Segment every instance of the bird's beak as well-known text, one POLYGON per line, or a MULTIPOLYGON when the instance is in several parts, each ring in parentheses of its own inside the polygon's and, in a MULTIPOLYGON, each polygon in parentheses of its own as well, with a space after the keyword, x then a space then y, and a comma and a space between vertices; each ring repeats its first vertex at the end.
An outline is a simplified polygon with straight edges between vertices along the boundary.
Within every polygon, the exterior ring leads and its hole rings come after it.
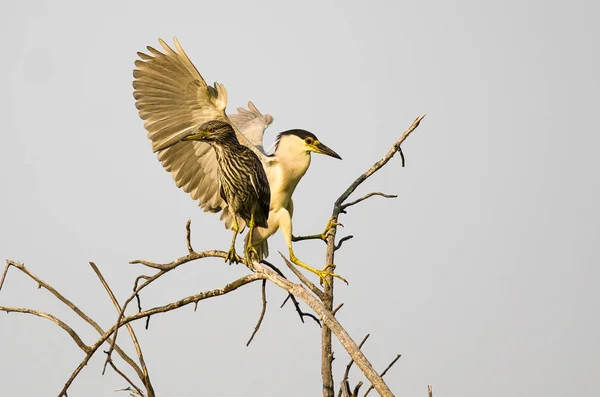
POLYGON ((342 158, 334 151, 319 141, 315 141, 313 145, 311 145, 314 152, 317 153, 322 154, 336 158, 341 160, 342 158))
POLYGON ((208 133, 206 132, 200 131, 202 132, 195 132, 188 135, 182 138, 181 141, 200 141, 207 137, 208 133))

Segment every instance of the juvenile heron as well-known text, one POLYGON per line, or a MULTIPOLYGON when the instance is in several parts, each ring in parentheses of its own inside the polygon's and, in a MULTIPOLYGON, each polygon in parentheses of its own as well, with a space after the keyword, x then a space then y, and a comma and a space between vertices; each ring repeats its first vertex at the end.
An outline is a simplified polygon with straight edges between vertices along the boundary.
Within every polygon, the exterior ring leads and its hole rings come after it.
POLYGON ((221 121, 214 120, 203 124, 197 131, 184 137, 181 141, 191 141, 206 142, 213 148, 218 166, 219 195, 227 205, 232 214, 234 234, 227 258, 230 263, 241 261, 235 250, 235 241, 239 231, 238 216, 248 225, 249 231, 245 246, 245 252, 246 264, 252 269, 252 261, 249 253, 253 252, 260 261, 259 255, 252 244, 252 236, 255 226, 264 228, 268 227, 267 221, 269 213, 270 195, 269 183, 260 160, 255 153, 247 147, 240 144, 231 125, 221 121))
MULTIPOLYGON (((209 87, 175 38, 175 51, 159 38, 165 53, 148 46, 149 55, 139 52, 134 73, 134 95, 139 113, 145 124, 154 151, 167 171, 171 172, 176 184, 191 196, 205 211, 214 212, 222 211, 221 217, 227 229, 234 229, 236 221, 240 230, 247 224, 245 220, 236 218, 230 204, 221 196, 218 163, 215 153, 207 142, 195 141, 192 145, 176 144, 183 138, 197 131, 206 122, 214 120, 232 125, 239 143, 247 147, 258 157, 264 168, 269 183, 271 196, 267 228, 259 225, 246 237, 256 248, 259 260, 268 255, 267 239, 279 229, 283 232, 292 262, 318 275, 323 283, 326 276, 342 277, 329 271, 331 264, 319 270, 307 265, 295 256, 292 246, 293 237, 292 224, 293 207, 292 195, 298 183, 309 167, 312 153, 319 153, 341 159, 339 155, 325 145, 313 134, 304 130, 291 130, 280 133, 277 138, 275 152, 268 156, 263 147, 264 130, 273 122, 273 116, 261 114, 252 102, 248 102, 249 110, 238 108, 238 114, 226 115, 227 95, 224 85, 217 83, 209 87)), ((337 224, 331 218, 323 234, 317 235, 324 239, 331 228, 337 224)))

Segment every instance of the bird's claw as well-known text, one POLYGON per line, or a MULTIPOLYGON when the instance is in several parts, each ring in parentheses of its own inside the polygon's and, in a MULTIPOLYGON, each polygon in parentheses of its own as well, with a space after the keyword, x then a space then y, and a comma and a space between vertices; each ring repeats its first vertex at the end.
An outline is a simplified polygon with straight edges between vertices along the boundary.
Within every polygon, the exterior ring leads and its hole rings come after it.
POLYGON ((337 278, 343 281, 348 285, 349 285, 348 281, 346 279, 339 275, 332 272, 334 271, 336 266, 333 264, 327 264, 322 270, 318 270, 315 272, 320 278, 320 285, 324 285, 326 289, 330 288, 329 282, 328 282, 326 277, 329 276, 337 278), (331 271, 327 270, 331 268, 331 271))
POLYGON ((231 247, 229 251, 225 260, 227 263, 228 261, 230 265, 233 263, 239 263, 242 261, 240 257, 237 254, 234 247, 231 247))
POLYGON ((332 230, 333 230, 338 226, 344 227, 343 226, 343 224, 338 222, 337 221, 336 217, 332 216, 329 220, 324 231, 320 235, 322 240, 326 240, 329 236, 332 230))
POLYGON ((249 245, 248 247, 247 245, 245 252, 245 256, 246 264, 250 270, 255 270, 253 265, 252 264, 252 260, 253 262, 252 255, 258 262, 259 258, 259 255, 257 251, 254 247, 249 245))

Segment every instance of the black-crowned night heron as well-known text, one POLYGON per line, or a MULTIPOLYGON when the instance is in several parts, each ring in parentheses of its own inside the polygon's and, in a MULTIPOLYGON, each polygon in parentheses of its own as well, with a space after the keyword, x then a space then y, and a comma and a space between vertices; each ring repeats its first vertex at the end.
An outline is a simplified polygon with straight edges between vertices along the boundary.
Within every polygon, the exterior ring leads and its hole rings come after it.
MULTIPOLYGON (((264 130, 273 122, 273 116, 262 113, 249 101, 249 110, 238 108, 238 114, 226 115, 227 95, 224 85, 217 83, 209 87, 175 38, 175 51, 159 38, 165 54, 149 46, 150 55, 137 52, 141 59, 135 62, 134 96, 140 117, 144 120, 152 146, 162 164, 172 175, 178 187, 183 188, 205 211, 216 212, 222 211, 221 217, 227 229, 233 229, 235 224, 234 211, 220 195, 219 169, 216 155, 207 142, 196 141, 191 145, 175 144, 183 138, 196 131, 206 122, 214 120, 221 121, 232 125, 239 143, 247 147, 257 155, 263 166, 269 182, 271 197, 267 227, 256 227, 251 235, 246 237, 258 251, 259 260, 268 255, 267 239, 280 228, 284 235, 292 262, 318 275, 323 283, 326 276, 341 277, 329 271, 330 265, 318 270, 302 262, 295 256, 292 246, 293 237, 292 224, 293 207, 292 195, 298 183, 309 167, 312 153, 320 153, 340 159, 339 155, 325 145, 312 133, 302 130, 293 130, 282 132, 278 136, 274 153, 268 156, 263 147, 264 130)), ((329 229, 336 223, 331 219, 324 232, 320 236, 324 239, 329 229)), ((246 225, 244 219, 237 219, 240 230, 246 225)))
MULTIPOLYGON (((259 260, 259 256, 252 244, 252 236, 255 226, 268 228, 267 220, 269 215, 270 195, 269 183, 260 159, 252 150, 245 146, 240 144, 231 125, 221 121, 214 120, 205 123, 196 131, 182 138, 183 141, 205 142, 213 147, 218 167, 219 194, 232 214, 234 234, 227 258, 229 262, 241 262, 235 251, 235 241, 240 228, 236 218, 240 217, 249 227, 248 237, 245 246, 245 256, 248 267, 253 268, 250 252, 254 252, 259 260)), ((180 141, 179 145, 186 145, 180 141)))

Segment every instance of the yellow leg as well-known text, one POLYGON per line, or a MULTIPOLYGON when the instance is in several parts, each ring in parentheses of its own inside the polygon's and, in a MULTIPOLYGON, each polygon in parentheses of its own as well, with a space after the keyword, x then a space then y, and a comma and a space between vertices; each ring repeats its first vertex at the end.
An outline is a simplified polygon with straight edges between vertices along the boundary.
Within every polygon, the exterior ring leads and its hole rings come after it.
POLYGON ((249 229, 248 231, 249 235, 248 236, 248 240, 245 249, 245 255, 246 265, 252 270, 254 270, 254 266, 252 264, 253 258, 252 260, 251 254, 253 254, 257 261, 259 259, 259 255, 255 248, 253 247, 252 242, 253 233, 255 225, 254 214, 252 214, 251 218, 248 224, 249 229))
POLYGON ((291 262, 292 262, 298 266, 303 268, 319 276, 320 278, 320 284, 325 286, 325 288, 329 288, 329 284, 327 281, 326 277, 329 276, 335 277, 343 281, 348 284, 347 280, 341 276, 331 272, 327 270, 329 269, 334 270, 336 265, 332 264, 326 265, 322 270, 318 270, 306 264, 298 259, 295 255, 292 249, 290 247, 289 251, 290 257, 291 262))
POLYGON ((241 262, 241 258, 239 257, 235 251, 235 244, 237 235, 239 231, 239 226, 237 221, 237 217, 238 216, 234 215, 233 220, 233 228, 234 234, 232 240, 231 246, 228 252, 228 254, 225 260, 229 262, 230 264, 233 263, 237 263, 241 262))
POLYGON ((316 239, 320 239, 324 241, 327 239, 331 230, 338 226, 343 226, 341 223, 337 222, 336 218, 332 216, 329 220, 324 231, 322 233, 313 235, 301 236, 295 237, 297 236, 292 236, 292 241, 295 242, 305 240, 316 239))

